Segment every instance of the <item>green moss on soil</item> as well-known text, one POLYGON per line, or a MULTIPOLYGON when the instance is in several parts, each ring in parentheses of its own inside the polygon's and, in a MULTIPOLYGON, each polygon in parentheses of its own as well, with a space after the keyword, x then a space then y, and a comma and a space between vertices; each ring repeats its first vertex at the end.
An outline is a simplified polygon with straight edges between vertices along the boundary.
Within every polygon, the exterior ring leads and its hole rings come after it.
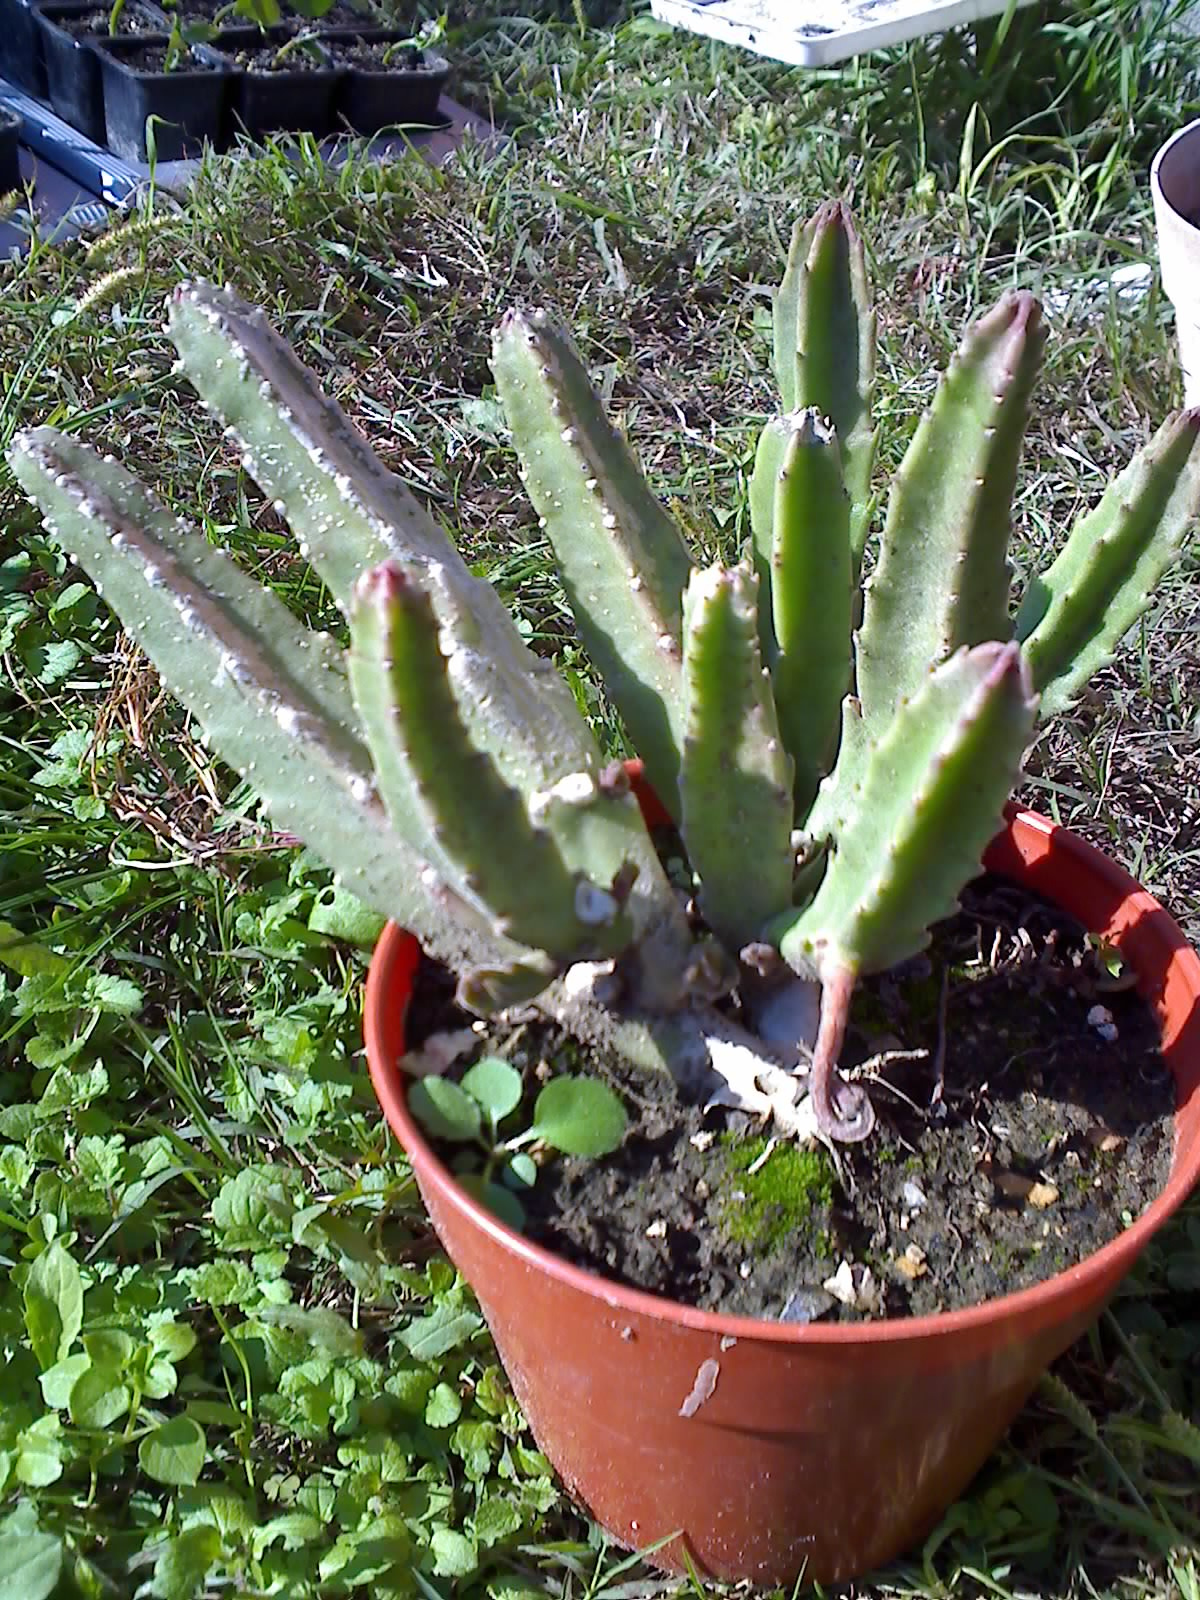
POLYGON ((768 1141, 762 1137, 747 1138, 728 1132, 719 1140, 724 1150, 727 1179, 721 1205, 721 1223, 729 1236, 769 1253, 811 1223, 815 1214, 823 1218, 832 1202, 836 1172, 824 1149, 802 1150, 780 1143, 756 1172, 749 1171, 765 1152, 768 1141))

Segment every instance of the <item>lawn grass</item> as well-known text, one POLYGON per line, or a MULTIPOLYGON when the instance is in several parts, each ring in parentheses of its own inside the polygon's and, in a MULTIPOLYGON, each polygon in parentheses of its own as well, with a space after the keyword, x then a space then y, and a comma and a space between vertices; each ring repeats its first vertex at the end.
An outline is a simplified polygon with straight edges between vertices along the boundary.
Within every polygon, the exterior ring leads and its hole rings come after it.
MULTIPOLYGON (((4 469, 0 474, 1 769, 0 1252, 0 1600, 51 1595, 316 1595, 642 1597, 681 1589, 611 1549, 559 1494, 508 1394, 468 1294, 438 1258, 409 1177, 364 1082, 357 1011, 363 964, 322 868, 260 823, 248 790, 212 759, 79 574, 50 543, 4 469)), ((966 318, 1013 283, 1059 297, 1018 496, 1016 558, 1026 568, 1179 398, 1168 308, 1157 287, 1127 306, 1106 282, 1113 267, 1153 259, 1146 167, 1156 144, 1199 106, 1200 89, 1167 13, 1118 0, 1047 9, 810 75, 662 31, 635 6, 454 3, 449 21, 462 92, 506 126, 501 148, 471 145, 441 174, 416 161, 325 169, 309 149, 211 163, 185 209, 160 196, 153 215, 87 244, 41 247, 0 274, 0 441, 34 420, 75 428, 137 468, 310 621, 336 627, 338 618, 214 424, 172 373, 160 305, 180 276, 209 276, 260 302, 510 601, 530 638, 559 661, 612 749, 622 737, 591 678, 502 434, 486 361, 491 324, 509 301, 547 302, 569 320, 659 488, 703 551, 733 553, 744 538, 744 487, 755 431, 771 404, 765 322, 791 219, 831 192, 850 196, 871 245, 881 313, 881 395, 891 466, 966 318)), ((866 1594, 1200 1595, 1200 1207, 1191 1203, 1096 1330, 1061 1362, 987 1469, 926 1546, 861 1587, 866 1594)), ((1185 558, 1115 667, 1040 742, 1024 797, 1105 846, 1161 895, 1194 938, 1200 931, 1196 556, 1185 558)))

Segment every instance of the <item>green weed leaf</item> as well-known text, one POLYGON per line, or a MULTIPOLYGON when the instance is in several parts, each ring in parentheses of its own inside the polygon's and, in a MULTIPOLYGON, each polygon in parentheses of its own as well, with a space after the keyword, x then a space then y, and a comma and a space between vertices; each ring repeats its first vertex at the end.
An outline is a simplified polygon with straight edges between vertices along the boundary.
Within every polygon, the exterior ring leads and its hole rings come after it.
POLYGON ((479 1105, 461 1087, 443 1078, 435 1076, 419 1080, 409 1092, 408 1105, 413 1114, 427 1131, 435 1137, 458 1141, 468 1141, 477 1137, 481 1129, 481 1114, 479 1105))
POLYGON ((62 1244, 55 1240, 35 1261, 26 1280, 24 1296, 25 1322, 34 1353, 42 1370, 46 1371, 67 1356, 82 1326, 83 1310, 83 1286, 78 1266, 62 1244))
POLYGON ((188 1270, 186 1280, 196 1301, 215 1306, 239 1304, 258 1297, 258 1279, 246 1262, 225 1258, 218 1258, 197 1268, 188 1270))
POLYGON ((72 1422, 85 1429, 102 1430, 109 1427, 128 1411, 131 1400, 130 1391, 111 1368, 106 1366, 92 1366, 79 1377, 70 1394, 69 1407, 72 1422))
POLYGON ((520 1073, 507 1062, 498 1057, 485 1057, 473 1065, 464 1075, 461 1086, 479 1105, 495 1125, 517 1108, 521 1100, 522 1084, 520 1073))
POLYGON ((458 1422, 462 1412, 462 1401, 458 1390, 448 1383, 438 1383, 429 1396, 425 1406, 424 1420, 430 1427, 446 1427, 458 1422))
POLYGON ((473 1519, 474 1532, 479 1545, 490 1546, 517 1533, 521 1527, 521 1517, 515 1506, 507 1500, 498 1496, 492 1496, 482 1501, 473 1519))
POLYGON ((149 1334, 149 1343, 154 1352, 174 1364, 181 1362, 195 1349, 197 1341, 194 1331, 188 1326, 171 1321, 158 1324, 151 1328, 149 1334))
POLYGON ((413 1356, 422 1361, 435 1360, 466 1342, 481 1326, 481 1318, 473 1312, 453 1309, 449 1306, 438 1306, 432 1313, 416 1320, 400 1333, 399 1337, 413 1356))
POLYGON ((59 1362, 41 1374, 39 1381, 45 1403, 57 1410, 65 1410, 68 1406, 71 1393, 75 1385, 91 1364, 91 1357, 86 1353, 79 1353, 59 1362))
POLYGON ((624 1108, 613 1091, 596 1079, 579 1076, 565 1076, 551 1080, 539 1094, 535 1107, 533 1131, 538 1137, 567 1154, 590 1157, 602 1156, 617 1148, 626 1132, 627 1118, 624 1108))
POLYGON ((256 1530, 253 1536, 256 1556, 261 1559, 262 1552, 276 1542, 281 1542, 285 1551, 297 1551, 320 1540, 324 1530, 324 1523, 316 1517, 306 1512, 291 1512, 274 1518, 262 1528, 256 1530))
POLYGON ((72 964, 67 958, 46 948, 33 936, 25 934, 8 922, 0 921, 0 964, 14 971, 24 978, 39 975, 62 978, 70 972, 72 964))
POLYGON ((171 1486, 192 1486, 198 1481, 207 1454, 207 1443, 203 1429, 191 1417, 181 1416, 161 1425, 143 1439, 139 1447, 138 1458, 143 1471, 157 1482, 171 1486))
POLYGON ((89 977, 86 994, 88 1003, 105 1012, 130 1017, 138 1015, 143 1007, 143 993, 138 985, 127 979, 112 975, 95 973, 89 977))
POLYGON ((258 1320, 268 1326, 285 1328, 308 1340, 317 1348, 331 1355, 343 1357, 353 1357, 362 1353, 362 1338, 337 1312, 327 1308, 306 1309, 290 1305, 262 1307, 257 1314, 258 1320))
POLYGON ((63 1445, 60 1422, 57 1414, 49 1414, 40 1418, 20 1433, 17 1440, 16 1475, 18 1481, 32 1488, 43 1488, 57 1482, 63 1471, 63 1445))
POLYGON ((456 1530, 440 1525, 433 1530, 431 1544, 435 1559, 434 1572, 439 1576, 462 1578, 468 1577, 476 1570, 478 1563, 477 1548, 473 1540, 456 1530))
POLYGON ((213 1222, 222 1235, 225 1248, 261 1250, 285 1241, 290 1242, 292 1218, 295 1208, 288 1190, 275 1169, 250 1166, 224 1182, 213 1204, 213 1222))
POLYGON ((218 1530, 208 1524, 187 1529, 164 1546, 155 1563, 151 1588, 153 1594, 163 1600, 194 1600, 211 1569, 221 1556, 222 1542, 218 1530))
POLYGON ((331 886, 316 900, 308 920, 309 931, 369 949, 376 943, 387 919, 372 910, 350 892, 339 886, 331 886))
POLYGON ((536 1181, 538 1169, 533 1159, 524 1152, 517 1152, 511 1156, 502 1173, 502 1181, 518 1193, 532 1187, 536 1181))
POLYGON ((49 1600, 59 1582, 63 1561, 63 1547, 61 1541, 49 1533, 14 1531, 0 1533, 0 1600, 49 1600))

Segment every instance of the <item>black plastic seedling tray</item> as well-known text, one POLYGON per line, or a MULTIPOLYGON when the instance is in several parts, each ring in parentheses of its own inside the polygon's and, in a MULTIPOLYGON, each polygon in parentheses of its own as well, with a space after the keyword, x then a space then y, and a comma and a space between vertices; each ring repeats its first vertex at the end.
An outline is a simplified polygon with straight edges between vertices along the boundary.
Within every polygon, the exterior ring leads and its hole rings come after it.
MULTIPOLYGON (((43 172, 55 198, 45 219, 47 224, 63 215, 78 194, 80 203, 121 207, 152 179, 150 164, 126 159, 75 131, 44 102, 0 78, 0 100, 22 119, 21 143, 28 148, 21 157, 26 177, 38 173, 40 191, 43 172)), ((487 121, 444 97, 440 108, 447 121, 440 128, 379 136, 371 141, 371 152, 384 160, 400 155, 410 147, 419 148, 435 165, 446 157, 469 128, 477 138, 493 142, 500 137, 487 121)), ((198 169, 195 160, 158 161, 152 176, 157 188, 182 196, 198 169)), ((338 161, 341 140, 332 137, 321 144, 329 160, 338 161)), ((13 236, 3 235, 10 245, 13 236)))

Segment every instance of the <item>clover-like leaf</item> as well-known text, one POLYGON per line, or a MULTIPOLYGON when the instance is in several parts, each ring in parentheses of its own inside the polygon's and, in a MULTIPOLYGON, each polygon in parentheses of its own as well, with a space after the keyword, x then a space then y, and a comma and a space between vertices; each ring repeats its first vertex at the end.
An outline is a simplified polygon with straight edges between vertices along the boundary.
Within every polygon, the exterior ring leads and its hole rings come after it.
POLYGON ((220 1532, 210 1525, 199 1525, 187 1529, 161 1546, 154 1568, 152 1593, 166 1600, 192 1600, 201 1588, 211 1568, 221 1555, 222 1543, 220 1532))
POLYGON ((331 886, 317 899, 308 919, 308 930, 365 948, 373 946, 377 941, 386 921, 384 917, 373 911, 349 891, 340 886, 331 886))
POLYGON ((45 1249, 33 1264, 26 1280, 24 1295, 25 1322, 39 1366, 45 1371, 66 1357, 82 1325, 83 1307, 83 1287, 79 1268, 67 1250, 56 1240, 45 1249))
POLYGON ((48 1600, 55 1591, 60 1579, 63 1559, 63 1547, 60 1539, 46 1531, 0 1531, 0 1600, 48 1600))
POLYGON ((517 1152, 511 1156, 502 1173, 502 1183, 518 1193, 533 1187, 536 1181, 538 1170, 536 1163, 529 1155, 523 1152, 517 1152))
POLYGON ((143 1471, 155 1481, 169 1486, 190 1487, 198 1481, 207 1453, 207 1443, 203 1428, 189 1416, 179 1416, 161 1425, 143 1439, 139 1447, 138 1458, 143 1471))
POLYGON ((618 1147, 626 1131, 628 1119, 620 1100, 609 1087, 596 1079, 582 1076, 564 1076, 551 1080, 538 1095, 531 1133, 566 1154, 591 1157, 607 1154, 618 1147))
POLYGON ((469 1195, 490 1211, 503 1223, 516 1231, 522 1231, 525 1224, 525 1212, 515 1193, 509 1189, 484 1179, 480 1174, 465 1174, 459 1178, 459 1184, 469 1195))
POLYGON ((438 1076, 419 1080, 410 1090, 408 1100, 410 1110, 426 1130, 435 1137, 458 1141, 467 1141, 477 1137, 481 1129, 481 1113, 479 1104, 458 1085, 438 1076))
POLYGON ((76 1426, 91 1430, 101 1430, 109 1427, 128 1411, 131 1400, 130 1390, 112 1367, 92 1365, 80 1376, 71 1390, 69 1408, 71 1420, 76 1426))
POLYGON ((495 1125, 519 1106, 522 1093, 521 1075, 511 1064, 499 1057, 489 1056, 478 1061, 464 1074, 461 1086, 479 1105, 495 1125))

